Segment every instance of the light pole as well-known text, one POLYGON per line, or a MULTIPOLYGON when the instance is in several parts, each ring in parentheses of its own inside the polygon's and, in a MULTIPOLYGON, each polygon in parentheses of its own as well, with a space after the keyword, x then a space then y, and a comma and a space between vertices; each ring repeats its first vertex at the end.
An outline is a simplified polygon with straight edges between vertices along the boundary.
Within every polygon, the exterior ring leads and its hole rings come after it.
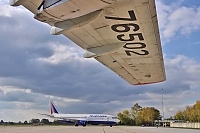
POLYGON ((163 88, 162 91, 162 108, 163 118, 162 118, 164 122, 164 107, 163 94, 163 88))

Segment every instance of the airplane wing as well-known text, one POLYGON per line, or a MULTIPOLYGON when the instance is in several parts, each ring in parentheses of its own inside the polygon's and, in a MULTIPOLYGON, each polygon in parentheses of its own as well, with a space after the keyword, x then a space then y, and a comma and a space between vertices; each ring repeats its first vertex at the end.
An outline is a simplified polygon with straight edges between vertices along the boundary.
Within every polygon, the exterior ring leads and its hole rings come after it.
POLYGON ((52 26, 51 30, 51 34, 56 35, 62 34, 64 35, 85 50, 84 57, 87 58, 94 58, 101 63, 116 73, 130 84, 135 85, 140 85, 161 82, 166 80, 161 44, 158 26, 157 13, 156 14, 155 0, 82 0, 43 0, 9 0, 14 2, 10 2, 10 4, 15 6, 22 5, 35 14, 35 19, 47 23, 52 26))

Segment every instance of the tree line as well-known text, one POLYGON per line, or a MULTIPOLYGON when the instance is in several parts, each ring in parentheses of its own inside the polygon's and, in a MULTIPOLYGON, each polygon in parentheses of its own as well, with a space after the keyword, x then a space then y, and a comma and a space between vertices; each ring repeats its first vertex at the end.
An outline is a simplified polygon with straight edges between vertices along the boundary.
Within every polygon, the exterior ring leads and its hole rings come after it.
POLYGON ((17 122, 12 122, 8 121, 10 122, 5 122, 2 120, 0 121, 0 125, 45 125, 43 124, 48 125, 65 125, 67 124, 60 121, 55 121, 51 122, 47 119, 40 119, 42 120, 35 118, 31 119, 30 121, 26 121, 22 122, 21 121, 17 122))
POLYGON ((188 106, 184 109, 186 110, 179 111, 175 114, 174 118, 178 120, 183 120, 185 122, 200 122, 200 102, 198 99, 195 104, 191 106, 188 106))
POLYGON ((146 107, 142 108, 137 102, 130 110, 125 110, 122 112, 120 112, 117 114, 119 119, 120 119, 120 124, 127 125, 138 125, 153 126, 156 119, 157 120, 161 120, 162 116, 161 118, 160 112, 159 110, 153 107, 146 107))

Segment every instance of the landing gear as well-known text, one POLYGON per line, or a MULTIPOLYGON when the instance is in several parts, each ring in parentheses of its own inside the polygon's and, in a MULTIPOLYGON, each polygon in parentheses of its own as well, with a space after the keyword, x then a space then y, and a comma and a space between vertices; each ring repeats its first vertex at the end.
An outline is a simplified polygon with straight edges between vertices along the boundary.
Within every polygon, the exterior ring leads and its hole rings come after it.
POLYGON ((112 125, 109 126, 112 127, 112 125))
POLYGON ((86 124, 83 124, 83 127, 86 127, 86 124))
POLYGON ((86 127, 87 122, 83 122, 82 126, 85 127, 86 127))
MULTIPOLYGON (((77 123, 75 123, 75 126, 78 127, 80 125, 77 123)), ((84 127, 86 127, 86 124, 79 124, 82 125, 84 127)))

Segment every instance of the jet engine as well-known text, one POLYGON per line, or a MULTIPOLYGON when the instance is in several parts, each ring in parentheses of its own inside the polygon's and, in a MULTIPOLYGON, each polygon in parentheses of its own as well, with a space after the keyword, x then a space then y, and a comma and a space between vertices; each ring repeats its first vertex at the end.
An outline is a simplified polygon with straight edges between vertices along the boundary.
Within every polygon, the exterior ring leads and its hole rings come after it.
POLYGON ((79 125, 86 126, 86 121, 80 120, 80 122, 79 120, 77 124, 79 125))

